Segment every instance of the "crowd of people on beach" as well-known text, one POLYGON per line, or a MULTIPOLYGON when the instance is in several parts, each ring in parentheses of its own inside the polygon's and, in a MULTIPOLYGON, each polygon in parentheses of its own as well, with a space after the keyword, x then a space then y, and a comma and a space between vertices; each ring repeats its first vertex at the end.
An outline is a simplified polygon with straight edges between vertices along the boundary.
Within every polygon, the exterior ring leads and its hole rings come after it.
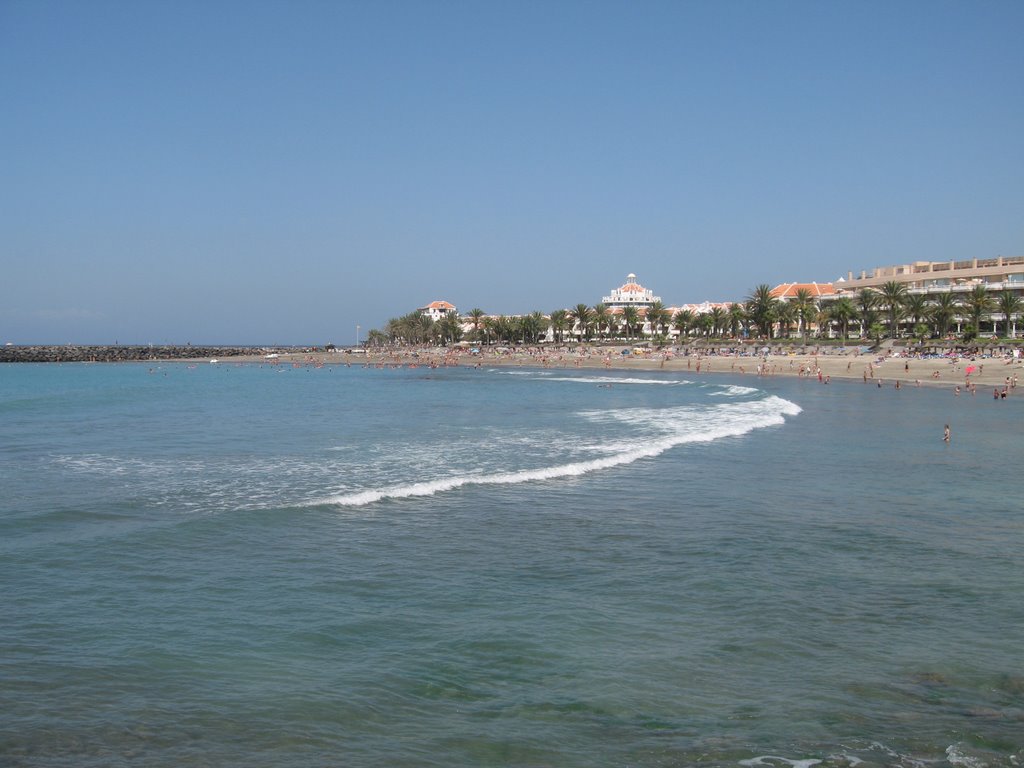
POLYGON ((955 396, 965 392, 976 396, 982 377, 993 387, 993 399, 1007 399, 1017 387, 1021 359, 1018 350, 1001 355, 952 349, 939 352, 896 348, 884 354, 863 346, 794 348, 762 345, 704 347, 678 346, 657 348, 649 346, 615 346, 572 343, 554 347, 541 346, 499 347, 476 346, 367 348, 358 353, 334 349, 323 354, 309 353, 260 360, 266 365, 317 368, 328 364, 380 369, 509 366, 552 368, 654 369, 697 373, 730 373, 760 377, 793 376, 827 385, 835 378, 857 379, 882 389, 888 380, 897 391, 907 385, 952 386, 955 396), (995 367, 1006 376, 993 380, 995 367))

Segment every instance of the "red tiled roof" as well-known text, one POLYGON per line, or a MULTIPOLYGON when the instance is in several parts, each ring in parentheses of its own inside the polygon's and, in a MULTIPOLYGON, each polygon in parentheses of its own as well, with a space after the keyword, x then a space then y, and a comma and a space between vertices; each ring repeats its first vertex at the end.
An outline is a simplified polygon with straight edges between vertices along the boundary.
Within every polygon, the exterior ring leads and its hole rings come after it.
POLYGON ((771 296, 775 298, 786 299, 795 297, 796 293, 802 289, 808 291, 812 297, 818 297, 836 294, 836 290, 831 283, 824 283, 820 284, 813 282, 811 283, 783 283, 774 288, 771 292, 771 296))

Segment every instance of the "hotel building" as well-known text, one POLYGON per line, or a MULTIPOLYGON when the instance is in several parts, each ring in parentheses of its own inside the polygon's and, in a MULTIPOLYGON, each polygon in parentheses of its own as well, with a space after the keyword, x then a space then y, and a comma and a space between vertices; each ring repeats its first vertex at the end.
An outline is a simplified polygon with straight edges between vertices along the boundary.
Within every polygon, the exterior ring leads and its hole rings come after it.
MULTIPOLYGON (((1000 256, 995 258, 937 262, 921 261, 866 270, 856 275, 852 272, 831 284, 783 284, 772 290, 773 296, 782 300, 791 300, 799 288, 809 289, 823 309, 827 309, 830 302, 844 296, 852 298, 863 289, 880 290, 888 281, 905 285, 908 293, 932 296, 949 293, 962 299, 977 286, 982 285, 993 298, 1008 290, 1024 300, 1024 256, 1005 257, 1000 256)), ((995 323, 1008 321, 997 310, 988 314, 995 323)), ((954 318, 956 332, 961 333, 963 317, 954 318)), ((1016 335, 1016 317, 1010 318, 1012 335, 1016 335)))
POLYGON ((929 294, 946 292, 967 293, 976 285, 983 283, 990 293, 1010 290, 1019 295, 1024 295, 1024 256, 1005 257, 1000 256, 994 258, 936 262, 919 261, 908 264, 875 268, 870 271, 862 271, 855 277, 853 272, 849 272, 847 279, 835 282, 836 293, 854 293, 864 288, 878 289, 887 282, 891 281, 906 284, 908 292, 929 294))
POLYGON ((637 282, 636 275, 631 273, 626 277, 626 283, 616 289, 613 289, 609 295, 602 298, 602 303, 611 310, 621 310, 628 306, 632 306, 645 309, 651 306, 656 302, 661 301, 661 297, 655 296, 651 290, 645 288, 637 282))

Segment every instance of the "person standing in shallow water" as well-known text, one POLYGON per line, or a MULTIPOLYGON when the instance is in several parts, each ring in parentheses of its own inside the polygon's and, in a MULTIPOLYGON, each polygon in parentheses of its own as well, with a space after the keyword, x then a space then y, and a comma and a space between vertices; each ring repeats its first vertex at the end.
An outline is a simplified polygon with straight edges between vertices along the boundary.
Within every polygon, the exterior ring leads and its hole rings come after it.
POLYGON ((943 438, 944 442, 949 443, 950 441, 950 428, 947 423, 944 428, 944 436, 943 438))

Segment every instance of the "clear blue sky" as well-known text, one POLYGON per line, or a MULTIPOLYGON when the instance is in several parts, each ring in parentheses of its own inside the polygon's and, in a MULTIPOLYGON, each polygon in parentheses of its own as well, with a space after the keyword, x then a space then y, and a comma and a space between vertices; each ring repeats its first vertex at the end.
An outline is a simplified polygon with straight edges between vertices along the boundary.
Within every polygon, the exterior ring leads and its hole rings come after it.
POLYGON ((0 0, 0 342, 343 343, 436 298, 498 314, 595 303, 631 271, 668 303, 742 299, 758 283, 832 280, 853 271, 894 263, 1024 254, 1024 2, 730 0, 693 2, 413 1, 308 2, 0 0))

